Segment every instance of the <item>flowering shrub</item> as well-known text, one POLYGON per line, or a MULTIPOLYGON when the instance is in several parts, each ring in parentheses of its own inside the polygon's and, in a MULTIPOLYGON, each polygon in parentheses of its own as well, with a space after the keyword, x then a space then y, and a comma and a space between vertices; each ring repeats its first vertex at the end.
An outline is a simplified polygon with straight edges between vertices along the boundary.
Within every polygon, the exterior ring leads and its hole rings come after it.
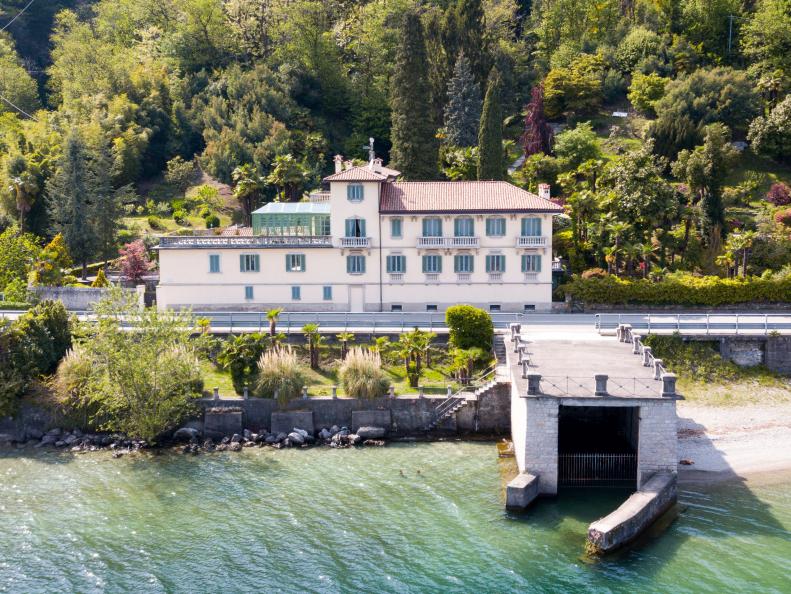
POLYGON ((766 195, 766 200, 776 206, 782 206, 791 204, 791 188, 783 183, 773 183, 766 195))

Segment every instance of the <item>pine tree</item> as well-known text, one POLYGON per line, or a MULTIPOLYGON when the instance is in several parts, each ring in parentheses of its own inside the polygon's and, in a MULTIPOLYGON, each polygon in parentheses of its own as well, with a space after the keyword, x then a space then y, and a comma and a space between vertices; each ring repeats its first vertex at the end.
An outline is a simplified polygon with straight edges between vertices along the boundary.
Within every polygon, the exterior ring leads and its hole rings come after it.
POLYGON ((61 234, 73 260, 82 265, 82 279, 87 278, 87 264, 94 252, 96 244, 95 227, 92 218, 90 199, 95 195, 95 181, 84 142, 76 132, 72 132, 66 139, 65 148, 59 161, 57 170, 47 183, 47 196, 51 211, 53 232, 61 234))
POLYGON ((482 102, 480 89, 473 76, 469 62, 462 52, 456 63, 453 76, 448 84, 448 102, 445 108, 445 117, 444 121, 448 142, 453 145, 461 147, 467 147, 474 146, 477 142, 477 134, 481 116, 482 102))
POLYGON ((123 193, 127 193, 131 190, 131 186, 123 186, 116 191, 112 189, 110 158, 109 152, 106 147, 99 151, 92 163, 92 176, 93 180, 91 202, 91 218, 95 229, 96 247, 96 255, 105 261, 115 254, 119 223, 121 212, 119 196, 123 193))
POLYGON ((550 153, 553 134, 551 126, 547 123, 544 111, 543 102, 543 84, 538 84, 533 87, 531 91, 531 102, 526 106, 525 129, 522 140, 524 151, 526 157, 541 152, 548 154, 550 153))
POLYGON ((394 167, 400 170, 406 179, 417 180, 433 179, 437 177, 438 163, 438 148, 433 121, 430 99, 430 90, 426 75, 427 58, 422 24, 418 15, 409 11, 405 16, 401 30, 396 60, 391 97, 392 117, 391 139, 392 143, 391 157, 394 167))
POLYGON ((501 101, 501 78, 498 70, 493 67, 489 77, 478 136, 479 155, 478 174, 478 180, 499 180, 504 179, 505 167, 502 143, 503 143, 503 132, 502 128, 503 120, 501 101))
POLYGON ((473 73, 479 85, 483 86, 490 68, 491 63, 488 41, 485 35, 486 28, 485 15, 481 0, 458 0, 454 10, 455 22, 455 30, 458 36, 458 48, 463 52, 470 62, 473 73))

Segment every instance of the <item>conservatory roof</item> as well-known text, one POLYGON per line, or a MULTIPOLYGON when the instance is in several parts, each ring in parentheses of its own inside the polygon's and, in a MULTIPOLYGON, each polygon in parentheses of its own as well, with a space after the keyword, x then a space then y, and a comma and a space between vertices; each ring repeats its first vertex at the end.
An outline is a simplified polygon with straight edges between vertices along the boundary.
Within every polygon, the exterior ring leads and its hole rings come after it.
POLYGON ((253 214, 330 214, 330 202, 325 202, 321 203, 307 202, 290 203, 288 202, 271 202, 254 211, 253 214))

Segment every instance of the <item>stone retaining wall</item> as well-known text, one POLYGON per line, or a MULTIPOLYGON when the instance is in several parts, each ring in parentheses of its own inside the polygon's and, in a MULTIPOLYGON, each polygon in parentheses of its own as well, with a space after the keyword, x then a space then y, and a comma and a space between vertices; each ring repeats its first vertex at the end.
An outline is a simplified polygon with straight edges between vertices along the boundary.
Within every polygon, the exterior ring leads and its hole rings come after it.
MULTIPOLYGON (((436 408, 446 397, 428 397, 420 398, 416 397, 382 398, 367 400, 340 398, 310 398, 291 401, 282 408, 272 399, 251 398, 247 400, 231 399, 201 399, 197 403, 205 409, 224 406, 241 408, 242 414, 242 427, 254 431, 266 430, 274 432, 273 423, 280 428, 280 416, 273 418, 273 414, 305 412, 311 414, 313 425, 316 430, 334 425, 354 428, 355 424, 364 426, 363 420, 381 422, 389 418, 388 434, 394 436, 425 435, 425 428, 432 419, 436 408)), ((441 426, 440 431, 461 434, 510 435, 510 384, 501 384, 480 397, 477 401, 471 401, 441 426)))

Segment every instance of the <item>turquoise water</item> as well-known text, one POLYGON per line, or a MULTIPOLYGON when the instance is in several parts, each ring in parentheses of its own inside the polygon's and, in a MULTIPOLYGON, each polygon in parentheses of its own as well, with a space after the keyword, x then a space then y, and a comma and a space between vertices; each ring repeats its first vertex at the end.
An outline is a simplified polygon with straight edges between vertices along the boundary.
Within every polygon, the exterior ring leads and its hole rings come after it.
POLYGON ((357 450, 258 450, 193 457, 174 454, 113 459, 105 453, 77 455, 29 450, 0 452, 0 592, 512 592, 788 592, 791 588, 791 495, 788 484, 748 488, 738 483, 686 490, 682 494, 683 512, 665 533, 605 561, 591 562, 582 554, 587 524, 618 504, 621 493, 597 491, 569 492, 555 500, 542 502, 525 515, 508 514, 503 510, 503 485, 513 463, 497 460, 494 444, 455 443, 409 444, 357 450))

